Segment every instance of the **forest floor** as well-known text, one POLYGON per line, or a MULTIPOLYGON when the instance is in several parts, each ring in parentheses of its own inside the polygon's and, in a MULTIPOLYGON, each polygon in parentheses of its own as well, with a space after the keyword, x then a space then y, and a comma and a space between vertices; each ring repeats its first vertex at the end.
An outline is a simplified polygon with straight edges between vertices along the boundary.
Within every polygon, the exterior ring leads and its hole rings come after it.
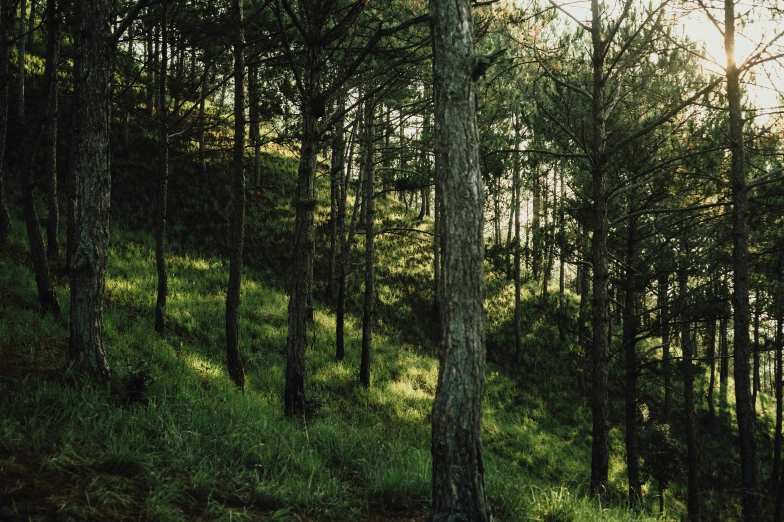
MULTIPOLYGON (((37 310, 35 283, 28 258, 23 222, 14 220, 11 244, 0 260, 0 484, 0 520, 426 520, 430 499, 430 410, 437 380, 437 363, 432 324, 414 312, 427 306, 420 290, 428 285, 430 245, 386 233, 379 241, 377 322, 370 391, 357 384, 361 327, 353 314, 347 320, 347 360, 338 363, 334 356, 334 316, 329 305, 318 304, 307 359, 308 408, 304 419, 286 420, 282 414, 287 298, 265 269, 248 268, 243 281, 240 332, 247 387, 244 395, 235 389, 225 374, 223 324, 227 264, 224 259, 178 249, 167 256, 170 279, 167 332, 162 338, 151 329, 155 297, 154 241, 148 234, 113 228, 104 320, 111 381, 105 388, 93 386, 62 370, 67 347, 69 309, 67 280, 56 267, 56 291, 63 309, 59 318, 37 310), (142 397, 129 398, 128 385, 136 378, 146 383, 142 397)), ((487 487, 497 520, 631 521, 676 519, 682 505, 673 496, 669 512, 659 516, 653 492, 642 513, 623 508, 625 470, 621 455, 613 454, 611 505, 600 505, 585 496, 590 458, 590 425, 586 399, 578 394, 571 374, 561 366, 574 355, 552 356, 554 325, 539 319, 526 343, 532 357, 514 376, 505 369, 504 333, 509 325, 502 313, 511 297, 507 282, 488 276, 488 357, 502 364, 488 364, 483 430, 487 487)), ((350 310, 358 312, 361 281, 350 283, 350 310)), ((431 226, 411 221, 406 227, 431 226)))

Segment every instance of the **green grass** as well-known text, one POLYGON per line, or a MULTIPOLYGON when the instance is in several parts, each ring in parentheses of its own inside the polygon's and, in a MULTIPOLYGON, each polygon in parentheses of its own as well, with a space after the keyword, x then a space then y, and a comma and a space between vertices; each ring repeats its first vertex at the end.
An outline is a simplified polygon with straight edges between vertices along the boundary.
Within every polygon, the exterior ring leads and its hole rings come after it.
MULTIPOLYGON (((342 363, 334 360, 334 318, 327 306, 317 305, 314 337, 307 353, 307 391, 311 406, 305 419, 286 420, 281 405, 285 359, 287 296, 268 280, 268 268, 248 269, 243 280, 240 320, 241 347, 247 376, 247 393, 239 393, 226 376, 223 327, 227 261, 177 250, 167 257, 170 279, 167 335, 163 340, 152 331, 155 290, 154 242, 149 235, 115 228, 112 235, 105 315, 105 336, 113 378, 106 388, 89 385, 60 372, 68 340, 68 288, 62 279, 56 289, 64 310, 60 318, 37 313, 34 282, 27 260, 24 227, 15 220, 11 248, 0 260, 0 492, 7 496, 6 506, 19 517, 45 521, 54 517, 168 520, 296 520, 303 516, 340 520, 366 517, 368 513, 405 512, 425 516, 430 503, 430 411, 437 381, 437 358, 428 321, 410 321, 428 303, 429 245, 391 234, 379 236, 379 326, 373 353, 372 388, 367 392, 358 385, 360 324, 350 316, 347 326, 347 357, 342 363), (147 406, 125 404, 125 382, 142 368, 152 377, 147 406)), ((536 390, 545 380, 516 375, 492 364, 488 366, 484 424, 488 492, 498 520, 580 521, 585 520, 648 520, 653 517, 598 505, 583 495, 590 467, 590 416, 584 402, 563 383, 566 378, 553 375, 546 395, 536 390)), ((504 334, 503 298, 489 307, 489 332, 501 340, 504 334)), ((613 487, 619 499, 624 487, 621 456, 614 455, 613 487)), ((381 224, 392 227, 396 203, 381 205, 381 224)), ((489 282, 489 290, 510 295, 500 282, 489 282)), ((537 370, 552 369, 543 354, 537 370)), ((421 226, 411 219, 395 226, 421 226)))

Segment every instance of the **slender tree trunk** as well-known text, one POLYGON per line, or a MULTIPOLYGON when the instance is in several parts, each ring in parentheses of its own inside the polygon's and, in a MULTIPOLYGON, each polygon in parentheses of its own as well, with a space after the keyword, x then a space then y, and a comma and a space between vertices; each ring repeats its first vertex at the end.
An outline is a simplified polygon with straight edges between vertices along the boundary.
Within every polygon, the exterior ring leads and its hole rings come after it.
MULTIPOLYGON (((782 402, 784 399, 784 391, 782 385, 782 317, 779 313, 776 318, 775 359, 776 368, 775 371, 775 384, 776 412, 774 438, 774 453, 771 477, 771 483, 775 487, 781 479, 782 457, 782 402)), ((777 493, 777 503, 779 501, 777 493)))
POLYGON ((103 334, 103 305, 108 254, 111 180, 110 169, 109 133, 111 95, 112 47, 110 43, 110 30, 113 3, 109 0, 94 0, 82 3, 81 26, 78 31, 80 92, 79 100, 80 126, 77 157, 78 181, 78 224, 76 232, 76 243, 70 266, 71 292, 71 334, 67 365, 99 382, 108 380, 109 366, 105 354, 103 334))
POLYGON ((4 251, 11 234, 11 224, 5 189, 4 176, 5 172, 3 166, 8 119, 8 88, 10 79, 8 53, 9 30, 12 26, 13 20, 13 11, 11 7, 11 0, 0 0, 0 255, 4 251))
POLYGON ((206 179, 206 108, 207 86, 207 79, 209 75, 207 69, 209 65, 205 56, 204 68, 206 68, 201 80, 201 91, 199 105, 199 171, 202 179, 206 179))
MULTIPOLYGON (((520 186, 521 184, 519 155, 515 153, 513 167, 513 185, 512 189, 513 199, 512 214, 514 218, 514 274, 515 296, 514 319, 515 343, 515 350, 516 362, 519 366, 522 362, 522 341, 521 318, 521 270, 520 223, 519 214, 521 194, 520 186)), ((519 144, 520 140, 520 131, 521 123, 519 120, 520 114, 515 114, 515 144, 519 144)))
POLYGON ((349 229, 348 236, 346 232, 346 210, 348 190, 352 174, 352 160, 354 153, 355 136, 360 119, 358 114, 352 129, 347 165, 341 181, 342 185, 338 201, 338 237, 340 250, 339 255, 338 278, 338 293, 336 311, 336 360, 343 361, 345 354, 345 343, 344 336, 346 291, 348 270, 350 259, 350 252, 360 198, 358 189, 355 197, 351 223, 349 229))
POLYGON ((26 55, 26 38, 23 36, 26 31, 26 0, 20 0, 20 17, 18 23, 20 37, 17 44, 18 49, 17 54, 18 61, 17 84, 17 117, 22 128, 25 122, 25 83, 26 71, 25 67, 26 55))
POLYGON ((434 225, 433 250, 433 279, 434 289, 433 312, 434 317, 440 318, 441 298, 441 246, 443 242, 442 225, 442 216, 443 214, 441 200, 441 189, 437 174, 434 181, 434 225))
POLYGON ((485 359, 483 311, 484 261, 483 218, 483 185, 480 172, 474 84, 472 78, 475 63, 471 6, 468 0, 431 0, 429 5, 433 34, 436 172, 441 184, 444 215, 443 231, 445 236, 444 267, 442 282, 440 363, 437 390, 432 412, 432 478, 433 496, 431 521, 435 522, 465 520, 476 522, 488 521, 492 519, 486 495, 481 430, 482 401, 484 393, 485 359))
POLYGON ((720 370, 719 401, 719 416, 725 418, 728 413, 728 381, 729 373, 728 326, 728 318, 723 316, 720 320, 720 370))
POLYGON ((168 182, 168 138, 166 92, 167 86, 169 42, 168 41, 167 0, 161 0, 161 18, 160 22, 161 48, 158 94, 159 95, 157 117, 159 129, 159 172, 156 217, 156 250, 157 294, 154 329, 160 336, 165 334, 165 319, 168 288, 168 280, 165 260, 166 250, 166 225, 168 182))
MULTIPOLYGON (((345 117, 341 117, 334 125, 331 147, 330 198, 330 240, 327 294, 331 300, 335 300, 336 286, 336 273, 338 261, 338 252, 339 248, 338 241, 343 241, 338 239, 339 225, 339 209, 343 176, 345 157, 345 135, 344 131, 345 117)), ((341 114, 346 110, 346 96, 341 96, 335 107, 335 112, 341 114)))
POLYGON ((775 437, 778 448, 778 456, 774 455, 774 465, 778 473, 778 480, 772 484, 776 488, 775 495, 774 522, 781 522, 784 518, 784 477, 782 473, 781 448, 782 444, 782 410, 784 398, 784 394, 782 382, 782 362, 784 362, 782 355, 784 348, 784 314, 782 310, 778 310, 776 316, 776 323, 775 346, 777 367, 775 389, 777 403, 776 404, 776 426, 775 437))
POLYGON ((559 338, 559 345, 564 349, 566 345, 566 326, 567 314, 565 296, 565 271, 566 249, 566 231, 565 208, 565 194, 564 169, 560 169, 560 177, 559 212, 559 226, 558 237, 559 259, 559 311, 558 316, 559 338))
POLYGON ((316 202, 315 185, 316 158, 318 146, 317 117, 313 105, 317 103, 321 72, 319 48, 311 45, 307 48, 304 84, 305 94, 302 107, 302 141, 297 186, 292 283, 288 312, 287 357, 284 414, 288 417, 304 413, 305 391, 305 353, 307 341, 307 324, 312 316, 312 302, 313 264, 315 240, 315 228, 314 219, 316 202))
MULTIPOLYGON (((583 254, 580 276, 578 283, 580 289, 580 302, 578 312, 578 331, 579 345, 582 350, 582 360, 592 351, 592 339, 589 329, 588 304, 590 292, 590 259, 587 253, 583 254)), ((579 393, 584 393, 586 388, 585 383, 585 372, 583 368, 578 368, 577 385, 579 393)), ((583 224, 582 231, 582 236, 587 238, 589 234, 587 225, 583 224)))
POLYGON ((760 385, 760 371, 759 348, 759 327, 760 311, 758 307, 755 309, 753 326, 753 370, 752 393, 752 403, 756 406, 758 392, 760 385))
POLYGON ((374 135, 375 131, 374 122, 375 106, 373 96, 369 95, 365 101, 365 133, 364 137, 365 171, 365 259, 365 291, 363 313, 362 341, 360 375, 360 382, 366 389, 370 387, 370 374, 372 339, 372 326, 374 303, 374 230, 375 211, 374 206, 374 135))
POLYGON ((672 391, 671 387, 670 368, 670 336, 669 313, 669 272, 663 271, 660 275, 658 281, 661 330, 662 356, 662 366, 664 399, 662 415, 662 423, 669 424, 670 420, 672 391))
POLYGON ((260 101, 259 86, 259 77, 258 65, 254 65, 248 69, 248 86, 249 108, 250 127, 249 131, 251 144, 254 152, 253 173, 253 186, 259 186, 261 182, 261 159, 260 116, 259 105, 260 101))
POLYGON ((234 134, 233 161, 233 207, 231 223, 231 234, 232 242, 230 258, 229 277, 226 302, 226 321, 227 365, 229 376, 238 388, 244 391, 245 379, 239 344, 238 315, 240 303, 244 240, 245 208, 245 182, 244 159, 245 137, 245 86, 244 81, 245 69, 243 53, 245 45, 243 23, 243 7, 242 0, 232 0, 234 60, 234 134))
POLYGON ((592 457, 590 487, 591 494, 603 496, 607 493, 609 465, 609 414, 608 381, 609 326, 607 289, 608 283, 607 240, 609 230, 607 214, 607 194, 605 174, 606 156, 605 152, 606 132, 602 101, 603 97, 605 47, 602 39, 598 0, 591 0, 592 17, 593 71, 592 121, 593 142, 591 147, 594 220, 592 243, 592 255, 594 274, 592 312, 593 333, 592 418, 592 457))
POLYGON ((640 479, 639 454, 636 419, 637 413, 637 336, 639 328, 637 310, 637 274, 639 270, 639 262, 637 258, 636 219, 632 217, 627 219, 627 242, 623 316, 623 342, 625 358, 625 434, 629 498, 629 504, 632 509, 639 509, 642 502, 642 483, 640 479))
POLYGON ((60 42, 60 20, 57 14, 55 0, 47 0, 46 12, 47 40, 45 78, 48 84, 46 88, 50 91, 48 113, 45 129, 45 139, 44 168, 49 187, 47 217, 47 256, 53 262, 58 258, 59 240, 58 236, 59 222, 57 161, 58 105, 58 73, 60 42))
POLYGON ((713 419, 716 417, 714 396, 715 383, 715 373, 716 366, 715 362, 716 346, 716 318, 710 318, 707 325, 708 331, 708 336, 707 357, 709 361, 710 369, 710 374, 708 386, 707 399, 710 417, 713 419))
MULTIPOLYGON (((695 355, 691 338, 691 324, 689 316, 690 312, 688 294, 688 273, 686 268, 679 268, 678 272, 681 316, 681 345, 683 354, 684 414, 686 423, 687 439, 687 460, 688 480, 687 509, 689 521, 699 521, 698 482, 698 462, 695 420, 693 383, 694 379, 693 360, 695 355)), ((682 251, 688 254, 688 245, 682 244, 682 251)))
POLYGON ((735 396, 741 460, 741 479, 743 491, 741 500, 743 519, 747 522, 760 521, 761 512, 755 429, 755 405, 751 402, 749 356, 749 327, 750 323, 748 261, 748 190, 746 180, 743 137, 743 117, 741 105, 740 72, 734 60, 735 42, 735 0, 725 0, 725 48, 727 59, 727 95, 730 119, 731 181, 733 212, 733 290, 732 297, 733 311, 735 396))
MULTIPOLYGON (((147 116, 153 118, 155 99, 155 64, 153 43, 154 35, 154 24, 150 21, 150 26, 146 33, 146 55, 147 83, 147 116)), ((147 7, 147 15, 151 20, 155 20, 152 11, 152 7, 147 7)))
MULTIPOLYGON (((51 41, 52 47, 47 49, 47 56, 50 60, 46 65, 45 75, 46 83, 40 107, 35 118, 28 126, 22 165, 22 198, 25 222, 27 231, 41 310, 59 314, 60 308, 50 275, 49 265, 35 203, 34 160, 47 122, 56 115, 48 113, 52 108, 50 99, 57 94, 52 90, 53 86, 52 77, 56 76, 56 65, 59 48, 51 41)), ((54 18, 54 5, 50 5, 49 10, 54 18)), ((19 48, 23 49, 22 43, 19 48)))

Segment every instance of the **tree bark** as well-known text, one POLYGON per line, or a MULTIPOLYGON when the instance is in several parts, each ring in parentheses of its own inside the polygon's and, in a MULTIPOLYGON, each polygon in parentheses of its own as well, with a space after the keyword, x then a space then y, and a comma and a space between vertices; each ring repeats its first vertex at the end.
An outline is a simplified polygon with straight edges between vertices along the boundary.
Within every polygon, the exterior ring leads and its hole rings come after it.
POLYGON ((165 260, 166 248, 166 224, 168 181, 168 138, 166 92, 167 87, 168 61, 167 53, 169 52, 168 37, 167 0, 161 0, 161 18, 160 22, 161 48, 158 94, 159 95, 157 117, 159 129, 159 172, 156 217, 156 251, 157 293, 154 328, 159 335, 165 335, 165 319, 168 288, 168 279, 165 260))
POLYGON ((226 301, 226 329, 227 365, 229 376, 238 388, 244 392, 245 380, 239 345, 238 316, 240 302, 244 239, 245 203, 245 174, 244 170, 245 122, 244 111, 245 107, 244 80, 245 70, 243 54, 244 50, 243 9, 242 0, 233 0, 232 5, 234 60, 234 134, 233 161, 233 207, 231 223, 231 237, 232 241, 229 271, 229 280, 226 301))
POLYGON ((660 274, 658 281, 659 293, 660 319, 662 351, 662 363, 663 385, 664 398, 662 416, 662 423, 669 424, 670 420, 672 391, 671 387, 670 370, 670 335, 669 312, 669 274, 666 270, 660 274))
POLYGON ((720 382, 719 387, 719 416, 724 419, 728 413, 728 395, 729 361, 728 320, 726 316, 720 319, 720 367, 719 378, 720 382))
POLYGON ((0 255, 4 251, 11 234, 11 223, 5 190, 3 161, 4 157, 8 118, 8 88, 10 79, 8 53, 9 28, 13 25, 13 13, 10 4, 12 0, 0 0, 0 255))
POLYGON ((715 418, 716 413, 714 401, 715 375, 716 363, 715 365, 716 343, 716 318, 709 318, 707 326, 708 331, 707 350, 707 356, 710 367, 710 373, 708 386, 707 399, 708 406, 711 419, 715 418))
POLYGON ((746 180, 743 135, 743 117, 741 103, 740 72, 734 60, 735 42, 735 0, 725 0, 725 50, 727 58, 727 97, 729 106, 731 165, 730 176, 733 208, 732 213, 733 233, 733 290, 732 297, 733 311, 735 396, 741 460, 741 480, 743 490, 741 500, 743 519, 747 522, 760 520, 761 512, 759 479, 755 433, 755 406, 751 401, 750 385, 749 342, 750 312, 749 308, 748 213, 748 190, 746 180))
POLYGON ((293 268, 288 315, 287 358, 284 409, 285 416, 290 417, 304 412, 305 392, 305 353, 307 341, 307 324, 312 316, 312 296, 315 231, 314 219, 316 202, 315 193, 315 176, 318 145, 317 116, 313 111, 319 100, 318 94, 321 81, 320 49, 313 44, 306 48, 306 65, 303 79, 305 95, 302 101, 302 139, 297 186, 293 268))
POLYGON ((636 219, 632 217, 627 219, 627 227, 626 272, 624 280, 623 331, 623 342, 625 357, 625 435, 629 497, 629 504, 632 509, 639 509, 642 502, 642 483, 640 479, 639 450, 636 421, 637 411, 637 364, 637 334, 639 328, 637 310, 637 294, 639 265, 638 256, 638 242, 636 238, 636 219))
MULTIPOLYGON (((514 318, 515 346, 515 357, 518 367, 522 362, 522 341, 521 318, 521 266, 520 221, 519 217, 520 213, 521 187, 519 154, 515 154, 513 160, 513 182, 512 186, 513 202, 513 206, 511 214, 514 216, 514 241, 513 245, 514 251, 514 289, 515 295, 514 318)), ((520 113, 515 113, 515 148, 520 142, 520 129, 521 131, 520 113)))
POLYGON ((434 62, 435 138, 436 170, 443 194, 444 271, 442 281, 440 365, 437 390, 432 412, 432 477, 433 497, 431 518, 434 522, 464 520, 479 522, 492 520, 486 494, 481 432, 481 421, 485 366, 483 303, 484 278, 483 271, 484 250, 483 229, 483 186, 480 170, 475 94, 472 78, 477 61, 474 50, 471 4, 468 0, 430 0, 434 62))
POLYGON ((25 65, 26 59, 26 39, 24 35, 26 32, 26 0, 20 0, 20 17, 18 22, 19 33, 17 57, 18 58, 17 85, 17 117, 22 128, 25 123, 25 83, 26 69, 25 65))
POLYGON ((51 93, 48 100, 49 104, 47 110, 48 116, 44 130, 45 134, 44 171, 49 185, 47 217, 47 256, 52 262, 58 258, 59 244, 58 231, 59 225, 57 158, 58 108, 58 73, 60 42, 60 20, 57 14, 55 0, 47 0, 46 12, 47 38, 46 63, 45 74, 47 85, 46 89, 51 93))
POLYGON ((370 387, 370 374, 372 339, 372 326, 374 303, 374 222, 375 218, 374 197, 374 132, 375 134, 374 119, 375 108, 373 96, 369 95, 365 101, 364 115, 365 119, 364 151, 365 173, 365 247, 365 291, 363 313, 362 346, 361 351, 360 382, 366 389, 370 387))
MULTIPOLYGON (((695 355, 691 338, 691 328, 688 292, 688 270, 684 267, 678 270, 681 317, 681 344, 683 355, 684 413, 687 435, 687 464, 688 476, 687 511, 689 520, 694 521, 699 520, 698 481, 698 466, 697 443, 695 421, 695 410, 693 384, 694 378, 693 359, 695 355)), ((688 255, 688 246, 682 241, 682 251, 688 255)))
POLYGON ((79 373, 86 374, 96 381, 106 381, 109 376, 109 366, 105 354, 103 334, 103 306, 108 255, 111 181, 110 168, 109 133, 111 94, 112 49, 110 28, 113 3, 109 0, 82 1, 81 26, 78 31, 80 94, 79 98, 80 128, 77 146, 78 191, 78 218, 75 249, 70 264, 71 294, 71 332, 67 363, 79 373))
POLYGON ((775 384, 776 410, 774 438, 774 454, 771 477, 771 484, 777 485, 781 479, 782 457, 782 402, 784 399, 784 389, 782 384, 782 316, 780 312, 776 317, 775 356, 775 384))
POLYGON ((260 100, 259 89, 259 65, 254 65, 248 69, 249 123, 250 124, 249 133, 250 143, 253 147, 254 156, 252 186, 258 186, 261 182, 261 148, 260 125, 260 117, 259 104, 260 100))
POLYGON ((609 414, 608 381, 609 324, 607 287, 608 283, 607 248, 607 239, 609 231, 607 214, 606 163, 606 131, 602 101, 603 97, 605 47, 602 39, 598 0, 591 0, 592 19, 591 32, 593 49, 592 138, 591 153, 594 215, 593 220, 592 255, 594 273, 592 309, 593 343, 592 358, 593 366, 592 385, 592 452, 590 490, 592 495, 603 496, 607 493, 609 465, 609 414))
MULTIPOLYGON (((335 124, 332 137, 331 150, 330 195, 330 241, 327 294, 331 300, 334 300, 337 289, 336 273, 338 269, 339 246, 338 242, 343 240, 339 233, 340 224, 339 211, 343 178, 345 159, 345 135, 344 131, 345 117, 340 117, 335 124)), ((345 113, 346 101, 345 96, 341 96, 335 107, 335 112, 339 114, 345 113)), ((345 205, 343 218, 345 221, 345 205)))

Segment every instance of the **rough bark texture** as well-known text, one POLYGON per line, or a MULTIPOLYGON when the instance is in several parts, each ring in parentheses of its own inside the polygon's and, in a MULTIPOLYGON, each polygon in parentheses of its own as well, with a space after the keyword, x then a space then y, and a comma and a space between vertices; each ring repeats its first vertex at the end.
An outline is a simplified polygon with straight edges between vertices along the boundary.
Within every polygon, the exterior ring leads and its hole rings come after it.
POLYGON ((745 169, 743 134, 743 118, 741 105, 740 72, 734 60, 735 36, 735 0, 725 0, 725 49, 727 57, 727 97, 729 106, 731 163, 730 180, 732 193, 733 253, 733 291, 732 295, 733 313, 735 398, 741 460, 741 479, 743 491, 741 499, 743 518, 748 522, 760 520, 761 513, 759 479, 755 433, 755 405, 751 402, 750 383, 750 352, 749 339, 750 311, 749 307, 748 196, 745 169))
POLYGON ((296 208, 293 265, 290 299, 288 309, 287 359, 284 399, 284 414, 288 417, 304 413, 305 393, 305 355, 307 340, 307 324, 312 316, 311 304, 315 234, 314 216, 316 203, 315 188, 316 157, 318 148, 317 115, 313 112, 318 100, 318 93, 320 82, 320 54, 318 49, 310 45, 307 50, 304 84, 305 94, 302 104, 302 138, 298 176, 298 184, 295 204, 296 208))
POLYGON ((58 70, 60 46, 60 19, 56 13, 56 0, 47 0, 46 13, 47 37, 46 63, 45 68, 46 89, 51 93, 48 99, 47 112, 49 116, 46 122, 44 132, 44 173, 49 185, 47 212, 47 255, 52 262, 57 259, 59 247, 58 233, 59 223, 57 164, 58 102, 58 70))
POLYGON ((240 389, 244 391, 244 371, 239 348, 238 315, 240 301, 244 237, 245 203, 245 175, 243 162, 245 139, 245 124, 244 109, 245 105, 244 84, 244 41, 242 0, 232 0, 234 60, 234 137, 233 160, 233 208, 231 222, 231 248, 228 287, 226 301, 226 331, 227 365, 229 376, 240 389))
POLYGON ((374 122, 375 109, 373 95, 366 97, 364 112, 365 120, 364 128, 365 196, 365 287, 363 314, 362 341, 360 369, 360 383, 367 389, 370 385, 370 374, 372 339, 372 325, 374 306, 374 224, 375 218, 374 195, 374 137, 375 133, 374 122))
POLYGON ((430 0, 434 58, 435 145, 437 177, 441 185, 444 216, 442 231, 445 237, 443 273, 441 287, 441 337, 438 385, 432 412, 432 482, 433 492, 432 521, 488 521, 492 518, 486 495, 481 432, 482 401, 484 393, 485 356, 483 310, 483 267, 484 251, 483 228, 483 187, 480 171, 474 85, 472 79, 475 63, 471 6, 469 0, 430 0))
POLYGON ((112 49, 110 43, 111 14, 113 3, 108 0, 86 0, 81 3, 81 26, 78 31, 80 92, 79 101, 80 130, 76 156, 78 175, 78 222, 76 228, 76 243, 70 265, 71 293, 71 332, 67 363, 78 372, 89 376, 96 381, 106 381, 109 375, 109 366, 105 354, 103 334, 103 308, 109 237, 110 199, 111 178, 110 173, 109 131, 111 93, 111 68, 112 49))
POLYGON ((11 0, 0 0, 0 254, 4 250, 11 233, 11 225, 5 190, 3 164, 8 118, 8 96, 9 74, 8 47, 7 42, 9 37, 8 30, 12 24, 11 0))
POLYGON ((168 288, 168 280, 165 260, 166 248, 166 222, 168 187, 168 138, 166 92, 168 60, 167 51, 168 53, 167 1, 163 0, 161 4, 161 51, 158 94, 159 94, 157 119, 159 128, 159 172, 156 217, 156 251, 157 293, 155 312, 155 331, 162 336, 165 332, 165 319, 168 288))
POLYGON ((604 496, 607 491, 609 466, 609 413, 608 390, 608 362, 609 342, 607 240, 608 234, 606 170, 606 130, 602 102, 605 48, 602 39, 598 0, 591 0, 592 20, 593 67, 592 136, 591 154, 594 214, 593 219, 592 254, 594 275, 592 309, 593 344, 592 349, 592 451, 590 489, 591 494, 604 496))

